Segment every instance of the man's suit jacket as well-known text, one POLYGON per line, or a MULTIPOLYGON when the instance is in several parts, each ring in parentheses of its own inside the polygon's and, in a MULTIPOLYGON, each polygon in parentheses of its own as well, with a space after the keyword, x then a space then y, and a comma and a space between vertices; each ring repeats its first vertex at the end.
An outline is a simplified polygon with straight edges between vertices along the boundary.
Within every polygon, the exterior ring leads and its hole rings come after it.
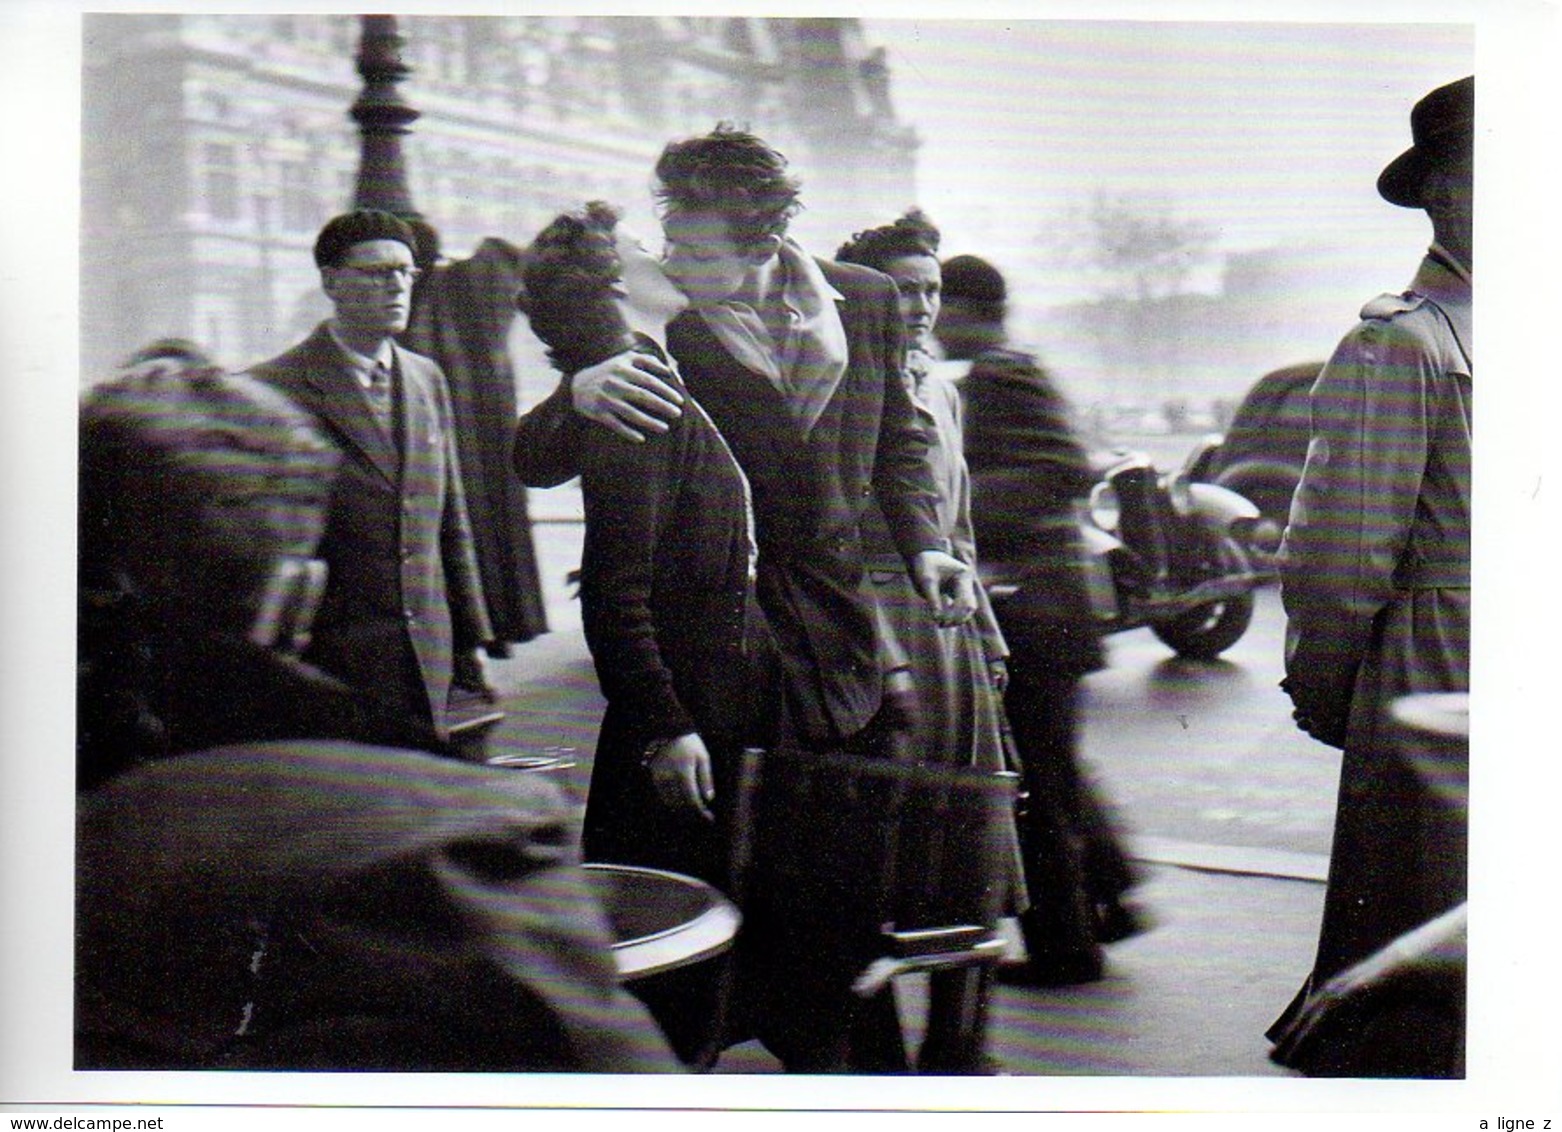
POLYGON ((322 323, 303 343, 250 371, 253 376, 274 385, 315 416, 321 430, 343 453, 318 554, 328 563, 329 577, 306 659, 356 688, 373 689, 400 703, 408 717, 431 723, 442 737, 455 651, 472 649, 492 639, 463 496, 447 389, 438 365, 393 343, 399 408, 395 441, 380 427, 345 355, 322 323))
MULTIPOLYGON (((867 268, 818 261, 829 283, 843 296, 838 308, 850 347, 847 371, 815 427, 806 436, 769 380, 739 364, 691 310, 668 327, 668 346, 690 391, 714 420, 749 479, 753 491, 759 558, 758 594, 781 654, 788 720, 797 738, 810 747, 832 746, 858 732, 878 709, 882 693, 874 599, 866 580, 860 526, 868 501, 877 498, 899 553, 909 561, 921 549, 949 549, 936 524, 936 488, 926 458, 928 444, 901 376, 904 351, 895 288, 889 278, 867 268)), ((580 471, 579 454, 569 426, 569 398, 562 390, 524 418, 518 431, 516 461, 524 482, 545 487, 580 471)))

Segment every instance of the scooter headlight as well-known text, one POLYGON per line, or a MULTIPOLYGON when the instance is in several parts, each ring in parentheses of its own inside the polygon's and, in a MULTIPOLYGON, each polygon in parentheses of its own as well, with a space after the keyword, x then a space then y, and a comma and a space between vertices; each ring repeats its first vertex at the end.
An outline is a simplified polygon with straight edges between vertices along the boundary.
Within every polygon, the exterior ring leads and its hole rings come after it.
POLYGON ((1121 510, 1120 503, 1116 490, 1108 480, 1095 485, 1089 496, 1089 512, 1091 520, 1096 526, 1105 531, 1115 531, 1119 523, 1121 510))
POLYGON ((1171 506, 1176 514, 1183 517, 1191 515, 1193 511, 1193 496, 1189 480, 1185 474, 1178 471, 1165 479, 1165 489, 1171 506))

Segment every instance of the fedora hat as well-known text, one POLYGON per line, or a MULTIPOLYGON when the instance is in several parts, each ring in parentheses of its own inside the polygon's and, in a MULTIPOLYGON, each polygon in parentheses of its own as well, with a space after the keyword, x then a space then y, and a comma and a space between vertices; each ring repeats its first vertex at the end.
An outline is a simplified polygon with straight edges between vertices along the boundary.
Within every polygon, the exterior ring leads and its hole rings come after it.
POLYGON ((1436 89, 1417 102, 1411 113, 1412 147, 1394 160, 1382 171, 1377 183, 1378 192, 1387 202, 1404 207, 1422 207, 1421 190, 1427 174, 1447 160, 1469 154, 1473 143, 1474 77, 1470 76, 1436 89))

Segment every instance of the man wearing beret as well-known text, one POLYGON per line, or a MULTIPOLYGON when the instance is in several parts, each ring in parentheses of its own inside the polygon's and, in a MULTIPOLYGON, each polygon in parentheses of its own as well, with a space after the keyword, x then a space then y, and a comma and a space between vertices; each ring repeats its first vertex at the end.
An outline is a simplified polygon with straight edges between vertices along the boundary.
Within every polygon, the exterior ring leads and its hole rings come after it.
POLYGON ((1125 896, 1135 879, 1109 816, 1109 809, 1079 762, 1078 747, 1081 680, 1106 661, 1096 618, 1079 566, 1082 556, 1076 511, 1096 480, 1087 454, 1072 428, 1070 409, 1050 372, 1033 356, 1011 346, 1005 326, 1008 307, 1007 280, 989 261, 973 255, 959 255, 942 264, 943 306, 934 330, 946 354, 949 377, 959 382, 965 406, 965 455, 971 471, 971 512, 984 580, 996 592, 992 604, 1011 652, 1004 701, 1030 803, 1020 830, 1032 905, 1019 919, 1028 959, 1023 967, 1005 967, 999 977, 1014 983, 1065 985, 1095 981, 1104 975, 1102 944, 1123 938, 1141 927, 1125 896))
POLYGON ((1411 111, 1412 147, 1385 168, 1376 187, 1388 203, 1427 212, 1434 239, 1408 289, 1370 301, 1319 377, 1311 394, 1312 438, 1280 554, 1281 597, 1288 617, 1285 682, 1301 729, 1344 752, 1327 894, 1315 966, 1304 990, 1269 1035, 1280 1041, 1311 993, 1332 977, 1462 900, 1464 893, 1430 881, 1425 856, 1452 848, 1424 843, 1431 801, 1397 751, 1387 709, 1396 698, 1409 694, 1469 691, 1469 576, 1473 346, 1471 334, 1474 79, 1468 77, 1430 92, 1411 111))
POLYGON ((403 745, 440 750, 448 739, 445 717, 454 673, 462 673, 463 682, 486 690, 480 647, 492 639, 464 500, 446 380, 435 362, 402 348, 393 338, 408 325, 417 240, 409 225, 390 213, 362 209, 333 218, 320 232, 313 253, 335 315, 294 348, 250 371, 309 411, 343 457, 319 554, 328 563, 328 580, 306 659, 355 688, 376 691, 407 722, 403 745))

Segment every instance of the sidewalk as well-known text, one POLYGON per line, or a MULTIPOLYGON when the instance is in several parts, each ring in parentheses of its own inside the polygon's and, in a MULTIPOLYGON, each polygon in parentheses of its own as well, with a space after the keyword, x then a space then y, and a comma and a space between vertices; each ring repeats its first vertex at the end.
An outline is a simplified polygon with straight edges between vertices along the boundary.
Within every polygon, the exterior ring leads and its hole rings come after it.
MULTIPOLYGON (((1311 965, 1324 892, 1316 862, 1237 851, 1219 855, 1183 853, 1176 843, 1131 842, 1145 876, 1135 895, 1154 922, 1148 932, 1108 947, 1108 977, 1077 988, 997 988, 992 1006, 988 1048, 1001 1069, 1013 1075, 1247 1077, 1292 1075, 1269 1061, 1263 1031, 1287 1004, 1311 965)), ((563 629, 514 648, 514 656, 497 664, 495 675, 508 715, 493 737, 493 753, 572 752, 577 765, 559 773, 561 784, 583 805, 602 702, 580 630, 563 629)), ((756 1043, 745 1043, 724 1054, 719 1073, 776 1073, 780 1066, 756 1043)), ((915 976, 896 985, 909 1042, 920 1032, 925 990, 915 976)))

